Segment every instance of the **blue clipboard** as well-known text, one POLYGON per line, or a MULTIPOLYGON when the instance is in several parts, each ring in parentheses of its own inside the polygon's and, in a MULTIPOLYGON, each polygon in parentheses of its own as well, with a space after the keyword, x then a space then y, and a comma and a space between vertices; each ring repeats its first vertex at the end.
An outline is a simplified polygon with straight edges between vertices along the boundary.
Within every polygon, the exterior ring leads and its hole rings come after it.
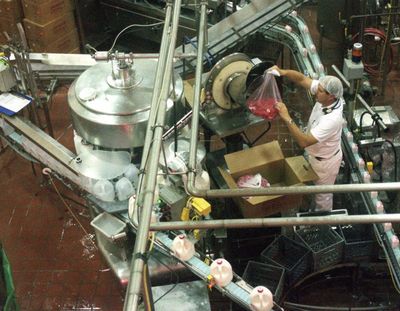
POLYGON ((0 94, 0 113, 10 116, 12 116, 31 103, 33 99, 30 97, 22 94, 16 93, 4 93, 0 94))

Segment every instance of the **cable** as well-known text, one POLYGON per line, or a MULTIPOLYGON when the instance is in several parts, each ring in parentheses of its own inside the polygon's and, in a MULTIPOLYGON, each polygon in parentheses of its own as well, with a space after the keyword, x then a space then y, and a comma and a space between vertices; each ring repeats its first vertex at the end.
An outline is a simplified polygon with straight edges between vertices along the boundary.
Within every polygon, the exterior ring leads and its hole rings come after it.
POLYGON ((397 173, 397 154, 396 149, 392 141, 391 141, 387 139, 384 141, 388 143, 391 145, 394 155, 394 165, 395 163, 394 167, 395 173, 394 182, 397 182, 398 178, 397 173))
POLYGON ((384 306, 362 307, 337 307, 327 306, 329 307, 323 306, 316 306, 310 305, 300 304, 289 302, 284 302, 285 306, 291 308, 288 310, 302 310, 307 311, 314 310, 318 310, 325 311, 323 310, 332 311, 365 311, 394 310, 395 306, 384 306))
POLYGON ((370 114, 372 118, 372 114, 367 110, 363 112, 360 117, 359 123, 360 125, 359 124, 360 128, 360 137, 361 139, 361 135, 363 131, 362 123, 364 115, 366 114, 370 114))
POLYGON ((265 130, 251 142, 246 133, 243 130, 242 134, 246 140, 246 143, 251 147, 261 138, 271 129, 271 123, 272 122, 268 121, 267 129, 265 130))
MULTIPOLYGON (((382 73, 382 67, 386 50, 387 45, 387 41, 390 34, 387 36, 385 36, 383 47, 381 54, 379 68, 379 76, 383 75, 385 73, 382 73)), ((388 31, 391 26, 391 22, 392 4, 392 0, 391 0, 389 5, 389 9, 388 26, 388 31)), ((392 59, 388 59, 391 61, 392 63, 392 59)), ((391 67, 389 71, 390 73, 391 69, 391 67)), ((392 56, 393 58, 393 55, 392 56)))
POLYGON ((171 273, 171 275, 174 274, 176 278, 176 281, 174 285, 167 291, 155 301, 154 300, 154 305, 164 297, 175 289, 175 288, 179 282, 179 275, 168 266, 165 264, 160 260, 157 257, 153 256, 155 257, 151 257, 160 263, 168 269, 171 273))
POLYGON ((146 262, 144 265, 143 288, 144 294, 146 297, 145 302, 147 302, 146 307, 146 311, 153 311, 154 309, 154 303, 151 303, 151 297, 150 290, 151 286, 149 286, 149 278, 148 280, 149 275, 148 266, 146 262))
MULTIPOLYGON (((385 34, 382 30, 375 28, 366 28, 364 33, 363 36, 366 37, 372 36, 373 42, 376 42, 375 38, 379 38, 381 40, 378 42, 385 42, 387 39, 385 34)), ((367 63, 364 58, 364 65, 365 71, 371 74, 372 75, 378 75, 380 74, 380 70, 375 67, 379 64, 375 64, 367 63)), ((388 63, 388 72, 390 72, 392 68, 393 60, 393 50, 392 45, 389 50, 388 63)), ((353 36, 353 43, 357 38, 358 40, 359 33, 357 33, 357 34, 353 36)))
MULTIPOLYGON (((49 179, 54 188, 64 205, 65 205, 72 216, 81 228, 84 231, 85 235, 90 235, 83 226, 70 207, 65 201, 55 184, 51 176, 52 169, 45 167, 42 171, 43 174, 49 177, 49 179)), ((91 243, 92 243, 96 250, 98 249, 96 244, 90 238, 91 243)))
POLYGON ((155 239, 155 236, 156 232, 151 232, 150 236, 150 240, 151 242, 149 248, 149 252, 151 252, 153 248, 155 239))
POLYGON ((165 23, 163 22, 156 22, 158 23, 148 24, 132 24, 126 27, 119 32, 114 40, 112 45, 110 49, 108 50, 109 54, 113 49, 120 35, 125 31, 130 28, 135 27, 150 27, 157 26, 165 23))

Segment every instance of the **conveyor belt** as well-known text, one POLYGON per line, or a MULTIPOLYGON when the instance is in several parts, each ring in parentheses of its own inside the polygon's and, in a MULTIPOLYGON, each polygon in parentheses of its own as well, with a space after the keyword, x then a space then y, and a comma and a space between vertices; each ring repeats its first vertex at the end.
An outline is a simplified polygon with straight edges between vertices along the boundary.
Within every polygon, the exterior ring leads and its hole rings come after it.
MULTIPOLYGON (((254 0, 238 11, 214 25, 208 29, 208 53, 212 58, 219 59, 232 48, 242 42, 254 33, 267 24, 279 20, 296 8, 308 0, 254 0)), ((184 45, 185 52, 195 52, 196 47, 191 44, 184 45)), ((177 62, 176 67, 179 73, 183 71, 183 67, 182 62, 177 62)), ((194 69, 195 64, 195 60, 185 63, 194 69)), ((183 46, 179 46, 176 51, 182 51, 183 46)), ((196 41, 195 37, 192 42, 196 41)))

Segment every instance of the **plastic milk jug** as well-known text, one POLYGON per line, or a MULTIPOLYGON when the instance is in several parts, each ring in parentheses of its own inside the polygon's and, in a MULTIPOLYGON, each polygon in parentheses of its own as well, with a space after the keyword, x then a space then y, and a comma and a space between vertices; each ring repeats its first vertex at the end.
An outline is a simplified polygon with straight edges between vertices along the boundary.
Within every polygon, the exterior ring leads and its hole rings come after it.
POLYGON ((125 171, 124 176, 128 178, 134 185, 136 188, 138 184, 139 174, 139 169, 133 164, 129 164, 127 170, 125 171))
POLYGON ((214 277, 216 284, 222 287, 226 286, 227 285, 232 281, 233 277, 232 267, 231 266, 229 262, 222 258, 218 258, 220 259, 217 259, 211 264, 210 269, 210 274, 214 277))
POLYGON ((123 201, 128 199, 130 197, 135 193, 135 189, 134 189, 132 184, 128 178, 124 177, 120 178, 122 179, 119 179, 115 186, 117 195, 119 201, 123 201))
POLYGON ((182 234, 175 237, 172 243, 172 250, 175 256, 182 260, 182 261, 186 261, 192 258, 195 253, 194 244, 189 240, 187 238, 184 234, 182 234))
POLYGON ((254 288, 250 294, 250 306, 252 311, 269 311, 272 309, 273 305, 273 296, 269 289, 263 286, 258 286, 254 288))
POLYGON ((114 186, 110 181, 106 180, 99 180, 94 184, 93 189, 93 191, 96 196, 100 199, 107 202, 113 202, 115 197, 114 186))

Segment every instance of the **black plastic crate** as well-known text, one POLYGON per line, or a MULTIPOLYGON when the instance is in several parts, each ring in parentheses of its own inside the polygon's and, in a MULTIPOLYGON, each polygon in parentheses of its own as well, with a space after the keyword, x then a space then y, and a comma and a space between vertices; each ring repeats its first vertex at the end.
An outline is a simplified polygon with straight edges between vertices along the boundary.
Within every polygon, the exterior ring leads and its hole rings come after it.
POLYGON ((312 260, 311 251, 303 245, 285 236, 281 235, 272 242, 261 254, 261 260, 271 264, 276 265, 285 269, 285 278, 289 286, 294 284, 308 274, 311 270, 312 260))
POLYGON ((274 300, 278 301, 281 297, 284 284, 284 278, 285 270, 280 267, 264 263, 253 261, 249 261, 243 274, 242 278, 253 287, 260 286, 264 286, 269 289, 274 296, 274 300))
POLYGON ((312 252, 313 260, 313 265, 314 271, 317 271, 338 263, 341 262, 343 254, 343 247, 344 241, 342 237, 329 226, 313 226, 300 229, 296 231, 296 238, 304 244, 312 252))
POLYGON ((362 261, 368 261, 376 257, 377 251, 377 245, 374 238, 373 233, 373 225, 357 224, 351 225, 339 225, 339 232, 342 236, 344 240, 343 259, 345 262, 362 261))

